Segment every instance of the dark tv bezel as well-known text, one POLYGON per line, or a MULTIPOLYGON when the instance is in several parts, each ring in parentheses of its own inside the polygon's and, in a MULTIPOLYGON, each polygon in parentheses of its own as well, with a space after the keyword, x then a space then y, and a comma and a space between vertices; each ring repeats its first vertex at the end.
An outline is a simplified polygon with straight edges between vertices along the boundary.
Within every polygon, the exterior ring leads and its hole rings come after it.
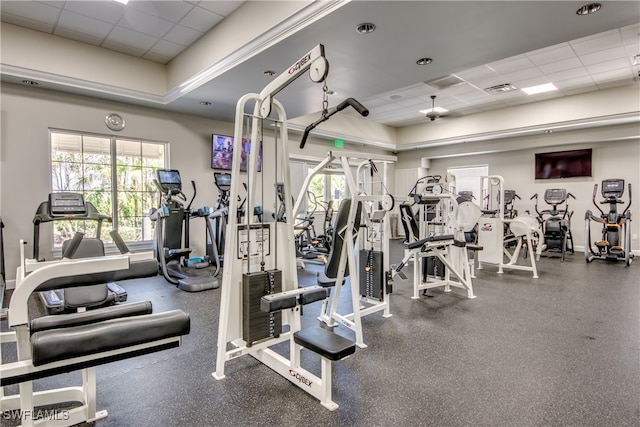
POLYGON ((592 148, 587 149, 580 149, 551 152, 535 153, 534 168, 535 180, 555 179, 584 177, 593 177, 593 169, 592 148), (557 167, 560 161, 567 162, 571 162, 573 158, 573 162, 578 162, 579 166, 564 168, 557 167), (553 169, 545 174, 544 169, 549 166, 553 169))

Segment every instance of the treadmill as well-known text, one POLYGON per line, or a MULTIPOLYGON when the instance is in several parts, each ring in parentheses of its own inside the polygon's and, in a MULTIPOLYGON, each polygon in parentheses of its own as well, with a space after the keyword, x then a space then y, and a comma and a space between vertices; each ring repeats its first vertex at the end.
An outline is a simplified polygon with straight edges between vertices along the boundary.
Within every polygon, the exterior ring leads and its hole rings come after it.
MULTIPOLYGON (((63 245, 63 257, 70 258, 77 258, 97 256, 104 256, 104 248, 100 239, 103 222, 111 222, 111 217, 99 213, 93 204, 84 200, 82 194, 68 192, 50 193, 47 201, 41 203, 34 217, 33 260, 44 261, 40 256, 39 250, 40 234, 40 225, 49 222, 82 220, 97 222, 96 237, 82 239, 82 234, 74 237, 75 242, 68 240, 63 245)), ((51 290, 39 293, 41 299, 48 314, 59 314, 84 304, 100 306, 127 301, 127 292, 114 282, 106 283, 106 291, 102 285, 66 289, 51 290)))

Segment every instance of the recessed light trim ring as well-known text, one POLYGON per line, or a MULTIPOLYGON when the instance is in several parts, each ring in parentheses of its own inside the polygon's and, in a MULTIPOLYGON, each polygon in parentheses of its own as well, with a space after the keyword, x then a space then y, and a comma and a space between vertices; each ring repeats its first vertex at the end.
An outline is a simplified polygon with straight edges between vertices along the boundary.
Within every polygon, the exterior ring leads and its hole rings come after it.
POLYGON ((583 16, 595 13, 601 9, 602 5, 601 3, 592 3, 585 5, 578 9, 576 12, 577 15, 583 16))
POLYGON ((372 23, 362 23, 358 25, 357 24, 356 31, 358 34, 368 34, 374 32, 376 28, 376 25, 372 23))

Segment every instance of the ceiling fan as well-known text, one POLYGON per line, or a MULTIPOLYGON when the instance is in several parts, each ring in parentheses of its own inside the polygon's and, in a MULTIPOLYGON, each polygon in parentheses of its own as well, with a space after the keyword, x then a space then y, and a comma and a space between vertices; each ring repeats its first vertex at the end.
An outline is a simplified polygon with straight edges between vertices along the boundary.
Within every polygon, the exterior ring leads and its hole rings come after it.
POLYGON ((441 116, 441 113, 435 110, 435 103, 436 95, 431 95, 432 105, 432 110, 426 113, 426 118, 431 119, 429 120, 433 121, 437 119, 441 116))

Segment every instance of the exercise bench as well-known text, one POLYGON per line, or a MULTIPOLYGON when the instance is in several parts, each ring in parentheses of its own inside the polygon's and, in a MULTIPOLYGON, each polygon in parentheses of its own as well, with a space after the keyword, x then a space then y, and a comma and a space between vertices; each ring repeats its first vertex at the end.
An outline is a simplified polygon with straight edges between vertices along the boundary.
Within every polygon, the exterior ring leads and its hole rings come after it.
POLYGON ((37 318, 30 321, 28 317, 28 300, 33 293, 60 287, 60 277, 84 275, 87 285, 103 283, 105 279, 110 279, 110 272, 130 267, 128 256, 113 256, 62 262, 42 267, 27 276, 13 294, 9 305, 8 320, 11 331, 0 333, 0 343, 16 343, 18 361, 0 364, 0 400, 3 412, 19 409, 23 426, 52 425, 68 426, 86 422, 92 422, 107 416, 106 411, 96 411, 96 366, 107 363, 180 346, 182 336, 190 332, 190 316, 179 309, 153 315, 151 302, 129 303, 82 312, 37 318), (33 392, 33 380, 82 369, 82 386, 33 392), (68 410, 61 419, 33 419, 34 408, 51 406, 78 401, 80 405, 68 410), (5 397, 3 387, 19 383, 19 394, 5 397))

